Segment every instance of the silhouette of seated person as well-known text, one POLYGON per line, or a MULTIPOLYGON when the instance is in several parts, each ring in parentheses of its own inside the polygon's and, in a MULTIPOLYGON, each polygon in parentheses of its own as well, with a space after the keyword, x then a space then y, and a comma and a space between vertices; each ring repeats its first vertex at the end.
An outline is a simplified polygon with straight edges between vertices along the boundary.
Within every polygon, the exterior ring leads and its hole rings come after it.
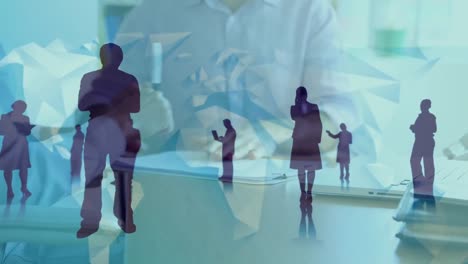
POLYGON ((337 155, 336 162, 340 164, 340 179, 343 179, 343 177, 348 180, 350 176, 349 170, 350 160, 350 144, 352 144, 352 135, 347 129, 347 125, 343 123, 339 125, 341 130, 338 134, 333 134, 327 130, 327 134, 332 138, 340 140, 337 147, 337 155), (346 170, 346 177, 345 175, 346 170))
POLYGON ((81 125, 76 125, 75 128, 75 133, 73 137, 73 141, 71 151, 70 163, 71 169, 71 180, 72 184, 77 183, 79 183, 80 179, 82 163, 82 158, 84 139, 84 134, 81 129, 81 125))
POLYGON ((222 156, 223 170, 223 174, 220 178, 221 181, 232 182, 233 176, 233 158, 235 153, 235 149, 236 131, 233 127, 231 121, 228 119, 224 119, 223 123, 227 130, 226 129, 225 135, 220 137, 216 140, 222 143, 222 156))
POLYGON ((321 153, 320 155, 319 143, 321 142, 322 130, 323 129, 318 106, 307 101, 307 90, 303 87, 299 87, 296 91, 295 105, 291 106, 290 113, 292 119, 295 123, 292 136, 293 140, 291 155, 290 168, 298 170, 298 177, 300 185, 301 195, 312 198, 311 194, 315 176, 315 171, 322 169, 321 153), (307 194, 305 189, 306 183, 306 170, 307 172, 307 194))
POLYGON ((21 191, 24 197, 29 197, 31 194, 27 187, 28 175, 28 168, 31 168, 29 153, 29 148, 27 138, 31 133, 32 125, 30 125, 29 117, 23 115, 28 105, 24 101, 18 100, 12 104, 13 111, 1 116, 0 123, 0 134, 4 136, 2 147, 0 153, 0 169, 4 171, 4 176, 7 187, 7 198, 11 199, 14 195, 12 187, 12 174, 13 170, 19 170, 19 175, 21 183, 21 191))
POLYGON ((139 131, 134 129, 130 113, 138 113, 140 109, 140 95, 138 81, 134 76, 118 69, 123 59, 123 51, 118 45, 110 43, 102 46, 100 50, 100 56, 103 67, 99 70, 85 74, 81 81, 78 106, 81 111, 89 111, 90 117, 86 134, 84 148, 84 164, 86 180, 84 198, 81 213, 82 219, 81 228, 77 233, 78 238, 87 237, 98 230, 101 214, 102 201, 101 196, 101 187, 107 156, 109 156, 110 165, 114 173, 115 183, 114 213, 122 230, 127 233, 131 233, 137 231, 133 219, 133 211, 131 207, 132 198, 131 194, 132 182, 135 159, 141 145, 139 131))
POLYGON ((437 131, 436 118, 429 110, 431 107, 431 100, 426 99, 421 102, 420 107, 421 111, 414 124, 410 126, 410 130, 415 134, 415 140, 410 160, 414 187, 418 191, 431 192, 427 194, 432 195, 432 188, 435 174, 434 159, 433 157, 435 145, 434 134, 437 131), (421 164, 422 160, 424 164, 424 174, 421 164), (428 185, 426 186, 419 186, 421 185, 428 185))

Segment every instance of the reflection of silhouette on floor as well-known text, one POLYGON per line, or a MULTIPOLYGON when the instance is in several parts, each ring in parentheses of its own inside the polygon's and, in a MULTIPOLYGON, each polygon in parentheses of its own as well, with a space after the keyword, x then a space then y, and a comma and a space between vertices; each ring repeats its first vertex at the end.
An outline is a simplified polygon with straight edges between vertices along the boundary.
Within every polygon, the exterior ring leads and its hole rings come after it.
POLYGON ((24 196, 27 197, 31 196, 31 192, 28 190, 27 185, 28 170, 31 166, 29 154, 29 148, 27 138, 31 133, 32 126, 30 125, 29 118, 23 114, 27 107, 26 102, 19 100, 12 104, 13 111, 1 116, 0 125, 0 134, 4 136, 2 147, 0 153, 0 169, 4 171, 4 176, 7 187, 7 197, 13 197, 14 193, 12 187, 12 175, 13 170, 19 170, 19 174, 21 182, 21 190, 24 196))
POLYGON ((315 177, 315 171, 321 169, 322 165, 319 144, 321 142, 322 126, 319 109, 316 104, 312 104, 307 101, 307 90, 303 87, 299 87, 296 91, 295 105, 291 106, 290 113, 292 118, 295 122, 292 138, 293 138, 293 144, 291 154, 290 168, 298 170, 298 177, 302 194, 306 194, 310 197, 315 177), (306 183, 306 170, 307 172, 307 194, 305 189, 306 183))
POLYGON ((4 209, 2 218, 5 219, 10 217, 11 205, 13 201, 13 197, 9 196, 7 196, 5 208, 4 209))
POLYGON ((136 78, 118 69, 123 59, 123 53, 120 47, 114 44, 107 44, 101 47, 100 55, 103 68, 83 76, 80 89, 78 106, 81 111, 90 111, 90 116, 84 146, 84 163, 86 180, 84 198, 81 213, 82 218, 81 227, 77 234, 78 238, 87 237, 98 230, 101 214, 102 201, 101 196, 102 190, 101 186, 107 157, 109 155, 110 163, 115 179, 114 213, 122 230, 127 233, 135 232, 136 228, 133 219, 131 188, 133 176, 134 163, 141 144, 139 131, 133 128, 130 114, 140 112, 140 97, 139 86, 136 78))
MULTIPOLYGON (((48 230, 34 230, 36 235, 36 231, 43 232, 51 235, 43 241, 36 239, 21 239, 17 241, 5 242, 0 242, 0 257, 1 263, 44 264, 60 263, 63 264, 77 264, 90 263, 121 264, 128 263, 128 238, 123 234, 119 234, 116 238, 112 235, 105 235, 99 238, 99 242, 91 241, 79 243, 74 242, 66 236, 60 235, 60 232, 45 232, 48 230)), ((20 234, 25 232, 20 231, 19 238, 24 237, 20 234)))
POLYGON ((81 130, 81 126, 76 124, 75 129, 75 134, 73 137, 73 142, 71 150, 70 164, 71 168, 71 178, 72 184, 75 183, 79 183, 80 179, 82 162, 82 158, 84 139, 84 134, 81 130))
POLYGON ((308 199, 304 197, 301 197, 300 202, 301 218, 299 228, 299 238, 302 239, 316 240, 316 231, 312 216, 313 209, 312 200, 313 199, 308 199))
MULTIPOLYGON (((6 205, 3 214, 3 218, 7 218, 10 217, 10 213, 11 207, 13 200, 14 197, 11 197, 7 196, 6 205)), ((23 195, 20 201, 21 206, 17 216, 20 217, 24 215, 26 208, 26 203, 30 196, 27 196, 23 195)))
POLYGON ((231 182, 227 181, 222 181, 223 189, 225 193, 233 193, 234 188, 233 185, 232 180, 231 182))
POLYGON ((327 130, 327 134, 332 138, 339 139, 337 150, 337 155, 336 162, 340 164, 340 179, 344 178, 349 179, 350 173, 349 174, 350 156, 350 144, 352 144, 352 135, 347 129, 346 125, 343 122, 340 126, 341 131, 336 135, 327 130), (346 170, 346 177, 345 175, 346 170))
POLYGON ((410 160, 414 186, 415 184, 415 190, 418 190, 419 185, 433 185, 435 172, 434 163, 434 157, 433 159, 435 145, 434 134, 437 130, 436 117, 428 111, 431 107, 431 101, 427 99, 422 101, 420 106, 421 112, 413 125, 410 126, 410 130, 415 134, 415 140, 410 160), (424 174, 422 170, 421 161, 424 161, 424 174))
POLYGON ((224 136, 217 138, 214 139, 222 143, 222 156, 223 170, 223 174, 220 178, 220 180, 228 182, 232 182, 233 178, 233 158, 235 153, 235 149, 236 131, 233 127, 229 119, 224 119, 223 123, 227 130, 226 131, 224 136))
POLYGON ((413 210, 421 210, 432 211, 434 210, 436 205, 435 200, 435 198, 433 194, 433 185, 429 183, 425 183, 427 184, 419 184, 414 187, 414 201, 412 207, 413 210))
POLYGON ((349 179, 340 179, 341 183, 341 190, 344 191, 344 190, 349 191, 349 183, 350 183, 349 179))

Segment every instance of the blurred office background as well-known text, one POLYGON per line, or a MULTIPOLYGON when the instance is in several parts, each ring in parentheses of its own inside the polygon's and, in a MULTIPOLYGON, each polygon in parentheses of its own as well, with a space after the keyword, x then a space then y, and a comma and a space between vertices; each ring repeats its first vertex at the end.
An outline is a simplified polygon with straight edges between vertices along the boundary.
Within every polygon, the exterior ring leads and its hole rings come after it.
MULTIPOLYGON (((387 125, 381 131, 382 141, 395 142, 390 150, 381 150, 386 155, 409 154, 413 140, 409 127, 418 116, 420 99, 433 98, 433 111, 438 117, 439 130, 436 136, 438 156, 442 149, 456 141, 468 131, 468 122, 457 117, 464 117, 468 111, 468 34, 465 28, 468 23, 468 1, 464 0, 330 0, 335 8, 341 25, 341 35, 344 52, 395 79, 389 82, 387 99, 366 94, 370 112, 376 116, 378 122, 385 120, 387 125), (398 86, 399 92, 396 97, 392 92, 395 82, 398 86)), ((34 62, 26 70, 23 64, 0 65, 0 109, 1 113, 8 112, 13 99, 24 97, 27 92, 32 96, 43 96, 38 100, 55 102, 58 109, 36 107, 31 101, 29 116, 37 117, 42 125, 59 126, 64 123, 62 112, 72 113, 76 104, 77 90, 79 86, 80 74, 97 68, 99 63, 95 55, 97 43, 111 41, 118 31, 121 20, 144 0, 83 0, 79 1, 45 0, 38 1, 24 0, 9 1, 0 1, 0 60, 17 49, 34 42, 38 45, 19 54, 34 62), (66 68, 70 68, 70 77, 61 79, 55 75, 66 68), (57 91, 65 87, 73 87, 74 93, 64 93, 60 100, 57 91), (36 66, 37 61, 31 60, 32 55, 42 57, 44 65, 36 66), (81 57, 65 56, 68 50, 78 51, 81 57), (14 92, 7 96, 4 87, 14 92), (40 49, 49 47, 50 53, 40 49), (32 77, 27 76, 29 72, 36 73, 32 77), (79 50, 86 43, 84 52, 79 50), (46 76, 46 82, 38 82, 46 76), (78 70, 72 69, 75 64, 78 70)), ((48 150, 56 154, 52 160, 46 161, 54 165, 47 166, 44 160, 33 161, 37 164, 44 163, 44 169, 51 168, 68 173, 65 160, 69 159, 68 149, 71 141, 53 137, 42 142, 48 150), (57 164, 63 164, 62 168, 57 169, 57 164)), ((351 85, 365 86, 382 80, 348 76, 351 85)), ((31 175, 31 183, 39 189, 46 184, 43 178, 31 175)), ((54 202, 62 194, 58 191, 47 196, 47 204, 54 202)), ((59 179, 64 187, 69 181, 64 177, 59 179)), ((74 119, 66 124, 73 124, 74 119)))
MULTIPOLYGON (((468 22, 468 2, 463 0, 331 0, 333 5, 336 9, 342 25, 343 44, 347 47, 362 47, 405 46, 463 46, 468 45, 468 37, 465 26, 468 22)), ((102 26, 118 25, 119 16, 124 17, 126 13, 141 2, 140 0, 103 0, 99 1, 89 0, 74 2, 51 0, 35 1, 17 0, 15 1, 1 1, 0 6, 0 43, 6 53, 19 46, 32 42, 45 45, 58 38, 72 46, 80 45, 96 38, 102 26)))
POLYGON ((468 10, 468 2, 461 0, 357 0, 350 1, 341 0, 333 0, 343 27, 343 40, 347 47, 369 47, 401 46, 411 47, 418 46, 426 47, 435 46, 466 46, 468 42, 465 26, 468 21, 466 14, 468 10))
MULTIPOLYGON (((468 130, 468 126, 453 119, 453 112, 468 112, 462 96, 458 96, 468 84, 465 76, 468 71, 468 35, 464 26, 468 24, 468 1, 462 0, 330 0, 337 11, 341 27, 341 37, 344 50, 398 80, 401 84, 399 107, 389 111, 379 102, 375 102, 376 107, 384 107, 379 111, 375 111, 391 121, 393 127, 388 129, 389 136, 394 140, 405 138, 396 147, 401 152, 407 151, 407 145, 411 144, 412 137, 408 132, 408 125, 413 122, 419 110, 419 101, 425 97, 436 99, 433 110, 438 114, 440 124, 443 129, 438 140, 438 146, 442 147, 452 143, 468 130), (416 72, 418 76, 409 76, 397 71, 416 72)), ((144 0, 86 0, 75 2, 52 0, 34 1, 24 0, 0 1, 0 58, 21 46, 34 42, 44 48, 56 39, 68 49, 73 49, 87 43, 105 42, 113 39, 118 31, 120 23, 131 10, 139 5, 144 0)), ((21 80, 21 74, 14 69, 7 69, 11 76, 21 80)))

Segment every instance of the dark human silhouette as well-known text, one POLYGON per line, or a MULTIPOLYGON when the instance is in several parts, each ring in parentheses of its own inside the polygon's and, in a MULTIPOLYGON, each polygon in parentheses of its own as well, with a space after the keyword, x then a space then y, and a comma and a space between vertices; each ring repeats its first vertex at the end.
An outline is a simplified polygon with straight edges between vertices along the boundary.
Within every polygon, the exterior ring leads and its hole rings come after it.
POLYGON ((21 182, 21 191, 25 197, 31 196, 31 193, 27 187, 28 170, 31 166, 29 154, 29 148, 27 138, 27 136, 31 134, 32 125, 30 125, 29 117, 23 115, 28 105, 24 101, 18 100, 12 104, 13 111, 1 116, 0 123, 0 134, 4 136, 2 147, 0 153, 0 169, 4 171, 4 176, 7 187, 7 197, 11 199, 14 195, 12 187, 12 175, 13 170, 19 170, 19 174, 21 182))
POLYGON ((348 180, 350 176, 349 170, 350 160, 350 144, 352 144, 352 135, 347 129, 346 125, 343 122, 340 126, 341 131, 336 135, 327 130, 327 134, 332 138, 339 139, 337 150, 337 155, 336 162, 340 164, 340 179, 344 178, 348 180), (346 176, 344 175, 346 170, 346 176))
POLYGON ((137 230, 133 220, 133 211, 131 207, 132 196, 131 191, 134 166, 136 157, 141 145, 140 132, 133 127, 133 122, 130 114, 140 112, 140 94, 138 80, 133 76, 118 69, 123 59, 123 51, 118 45, 110 43, 102 46, 100 50, 100 56, 103 67, 99 70, 85 74, 81 81, 78 106, 81 111, 89 111, 90 117, 86 134, 84 148, 84 163, 86 180, 84 198, 81 213, 82 219, 81 228, 77 233, 77 238, 85 238, 98 230, 101 214, 102 201, 101 196, 102 190, 101 186, 107 157, 109 155, 110 165, 114 173, 115 183, 114 213, 122 230, 127 233, 132 233, 137 230))
POLYGON ((222 156, 223 170, 223 174, 220 178, 221 181, 232 182, 233 178, 233 158, 235 153, 235 149, 236 131, 233 127, 229 119, 224 119, 223 123, 227 130, 226 131, 224 136, 218 137, 214 131, 213 135, 216 140, 222 143, 222 156))
POLYGON ((292 118, 295 122, 292 138, 293 138, 293 142, 291 156, 290 168, 298 170, 298 177, 302 196, 306 196, 310 198, 315 177, 315 171, 322 168, 321 156, 319 146, 322 134, 322 124, 320 116, 320 112, 318 106, 307 101, 307 90, 303 87, 299 87, 296 91, 295 105, 291 106, 290 113, 292 118), (306 171, 307 173, 307 193, 305 188, 306 184, 306 171))
POLYGON ((314 224, 312 215, 313 211, 312 199, 301 198, 300 201, 301 218, 299 226, 299 238, 301 239, 316 240, 316 229, 314 224))
POLYGON ((410 161, 411 165, 414 189, 417 190, 421 190, 432 189, 435 174, 434 161, 434 157, 433 159, 435 145, 434 134, 437 130, 436 117, 428 111, 431 107, 431 100, 425 99, 420 103, 421 112, 413 125, 410 126, 410 130, 415 134, 415 140, 410 161), (424 174, 421 165, 422 160, 424 164, 424 174))
POLYGON ((80 181, 81 170, 82 162, 82 158, 84 139, 84 134, 81 129, 81 125, 76 125, 75 128, 75 134, 73 137, 73 143, 71 149, 70 165, 71 169, 71 180, 72 184, 80 181))

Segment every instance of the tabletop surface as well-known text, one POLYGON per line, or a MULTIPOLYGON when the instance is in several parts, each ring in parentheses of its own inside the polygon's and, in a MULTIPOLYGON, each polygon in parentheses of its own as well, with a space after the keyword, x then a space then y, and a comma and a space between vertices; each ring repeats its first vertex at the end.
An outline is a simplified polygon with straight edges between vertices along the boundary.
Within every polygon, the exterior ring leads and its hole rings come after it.
MULTIPOLYGON (((72 231, 58 233, 53 230, 13 230, 6 226, 1 235, 11 237, 0 243, 0 260, 28 259, 40 263, 62 263, 66 259, 68 263, 81 263, 85 260, 91 263, 201 263, 349 263, 467 263, 468 247, 436 244, 422 241, 401 241, 396 236, 403 224, 392 220, 399 200, 365 199, 316 195, 308 202, 301 201, 298 182, 294 179, 275 185, 224 184, 218 181, 147 173, 135 173, 134 192, 140 193, 140 202, 135 208, 136 233, 128 235, 119 233, 118 226, 112 240, 101 230, 86 240, 76 240, 73 226, 79 227, 79 207, 72 214, 72 231)), ((101 221, 101 225, 115 222, 112 216, 101 221)), ((57 215, 46 221, 60 222, 62 218, 57 215)), ((26 215, 33 213, 26 204, 26 215)), ((13 213, 10 217, 19 217, 13 213)))
POLYGON ((345 198, 314 195, 312 202, 312 222, 305 216, 305 221, 301 222, 302 215, 298 182, 292 181, 270 186, 252 186, 241 184, 225 186, 218 182, 167 176, 145 175, 137 175, 137 179, 143 186, 145 195, 141 205, 135 210, 138 232, 128 237, 128 258, 131 263, 382 263, 435 263, 439 261, 436 253, 440 253, 441 249, 416 242, 402 242, 394 235, 400 230, 401 224, 392 219, 398 201, 345 198))

